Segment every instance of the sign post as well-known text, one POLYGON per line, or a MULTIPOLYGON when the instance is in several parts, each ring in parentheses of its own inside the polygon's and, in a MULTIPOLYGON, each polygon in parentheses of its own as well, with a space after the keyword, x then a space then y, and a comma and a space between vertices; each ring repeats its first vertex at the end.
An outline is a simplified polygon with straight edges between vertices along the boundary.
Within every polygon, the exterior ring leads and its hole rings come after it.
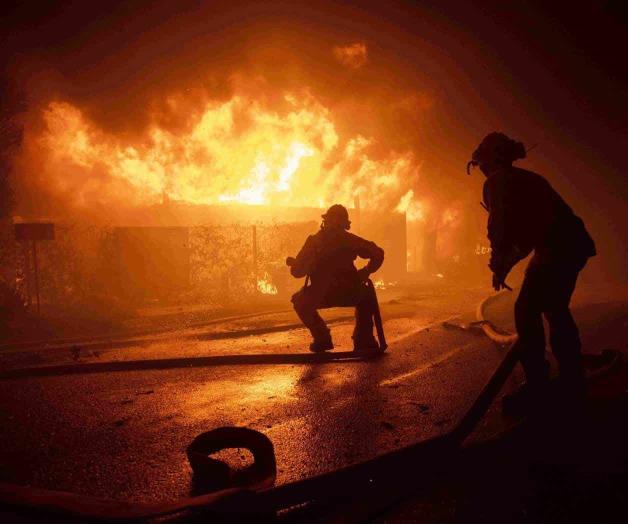
MULTIPOLYGON (((31 222, 27 223, 14 223, 15 240, 23 242, 31 242, 34 269, 35 291, 37 303, 37 313, 40 314, 40 296, 37 251, 37 241, 46 240, 53 240, 55 236, 54 224, 45 222, 31 222)), ((27 290, 29 305, 31 302, 31 291, 30 272, 28 269, 27 274, 27 290)), ((28 259, 28 251, 25 243, 25 254, 28 259)), ((27 268, 30 268, 30 263, 27 259, 27 268)))
POLYGON ((253 280, 254 288, 256 291, 258 287, 257 262, 258 253, 257 252, 257 229, 255 223, 252 227, 252 245, 253 267, 253 280))
POLYGON ((37 304, 37 310, 38 316, 40 313, 40 303, 39 280, 38 270, 37 249, 37 245, 36 240, 33 240, 32 243, 33 258, 34 264, 35 284, 35 288, 37 304))

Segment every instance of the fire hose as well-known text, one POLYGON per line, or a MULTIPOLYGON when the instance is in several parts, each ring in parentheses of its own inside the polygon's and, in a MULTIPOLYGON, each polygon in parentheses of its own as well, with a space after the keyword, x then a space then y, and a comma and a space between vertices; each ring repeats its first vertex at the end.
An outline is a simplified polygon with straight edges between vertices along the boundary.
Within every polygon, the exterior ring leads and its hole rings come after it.
MULTIPOLYGON (((445 434, 384 454, 373 459, 319 475, 274 487, 276 467, 272 442, 261 433, 245 428, 221 428, 199 435, 188 447, 188 458, 196 477, 212 478, 236 486, 193 497, 184 498, 171 502, 152 504, 123 503, 70 493, 0 483, 0 511, 10 508, 30 512, 67 518, 106 522, 144 522, 167 516, 183 522, 199 512, 217 517, 227 516, 231 519, 259 519, 260 515, 271 518, 279 514, 288 514, 319 506, 347 505, 358 498, 366 514, 353 513, 354 520, 366 518, 369 513, 387 506, 416 488, 422 480, 428 481, 432 475, 444 472, 456 458, 463 443, 484 415, 509 376, 519 359, 519 348, 512 343, 499 365, 470 407, 452 430, 445 434), (223 448, 245 447, 251 451, 255 461, 246 470, 238 473, 231 472, 227 466, 207 456, 223 448)), ((503 341, 504 336, 485 323, 487 336, 503 341)), ((479 320, 483 320, 484 308, 491 297, 478 306, 479 320)))
POLYGON ((367 279, 366 284, 371 296, 373 313, 373 320, 375 327, 377 333, 380 351, 385 351, 388 347, 384 333, 382 320, 376 290, 374 285, 371 279, 367 279))

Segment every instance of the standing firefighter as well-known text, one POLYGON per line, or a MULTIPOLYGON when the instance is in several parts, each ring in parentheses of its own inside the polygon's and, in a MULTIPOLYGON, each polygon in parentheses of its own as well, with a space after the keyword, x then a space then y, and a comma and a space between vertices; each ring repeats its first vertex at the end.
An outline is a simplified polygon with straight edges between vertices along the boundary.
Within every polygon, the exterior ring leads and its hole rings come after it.
POLYGON ((315 353, 333 349, 333 344, 329 330, 317 310, 323 308, 345 306, 355 306, 356 323, 352 337, 355 351, 368 351, 379 347, 373 335, 374 293, 365 284, 371 274, 379 269, 384 259, 384 251, 374 243, 348 232, 350 223, 347 210, 341 205, 332 205, 324 215, 320 230, 316 234, 309 236, 296 258, 289 257, 286 262, 291 268, 291 274, 297 278, 309 276, 312 284, 304 287, 292 297, 293 306, 299 317, 312 334, 313 340, 309 349, 315 353), (366 266, 357 270, 353 263, 357 256, 370 260, 366 266))
POLYGON ((501 133, 493 132, 486 136, 473 154, 467 167, 478 166, 487 178, 483 190, 484 205, 489 212, 488 235, 492 249, 489 266, 493 274, 493 286, 497 290, 507 287, 504 280, 513 266, 533 251, 515 307, 515 320, 522 365, 526 376, 526 384, 518 391, 504 398, 504 410, 513 413, 526 413, 540 406, 549 382, 549 365, 545 358, 545 339, 542 314, 549 323, 551 349, 558 362, 560 374, 559 380, 560 392, 564 399, 572 403, 581 398, 585 393, 584 374, 581 359, 581 346, 578 330, 569 309, 569 303, 579 274, 589 258, 596 254, 594 243, 581 220, 541 175, 512 166, 513 161, 527 157, 524 146, 501 133))

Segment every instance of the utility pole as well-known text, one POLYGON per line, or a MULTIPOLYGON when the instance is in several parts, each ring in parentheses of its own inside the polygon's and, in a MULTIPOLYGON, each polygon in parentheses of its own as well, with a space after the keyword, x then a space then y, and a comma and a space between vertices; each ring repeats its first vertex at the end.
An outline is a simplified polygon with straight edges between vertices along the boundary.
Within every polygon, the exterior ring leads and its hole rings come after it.
POLYGON ((32 304, 32 289, 31 280, 32 282, 30 255, 28 246, 25 242, 23 245, 24 271, 24 277, 26 282, 27 298, 27 305, 29 309, 32 304))
POLYGON ((32 239, 32 247, 34 266, 35 284, 35 288, 37 304, 37 314, 40 315, 40 303, 39 280, 38 268, 37 251, 37 241, 32 239))
POLYGON ((253 266, 253 271, 254 287, 257 291, 257 260, 258 256, 257 249, 257 233, 256 226, 254 223, 252 226, 252 244, 253 266))
POLYGON ((356 234, 361 234, 361 217, 360 198, 358 193, 354 197, 355 220, 355 230, 356 234))

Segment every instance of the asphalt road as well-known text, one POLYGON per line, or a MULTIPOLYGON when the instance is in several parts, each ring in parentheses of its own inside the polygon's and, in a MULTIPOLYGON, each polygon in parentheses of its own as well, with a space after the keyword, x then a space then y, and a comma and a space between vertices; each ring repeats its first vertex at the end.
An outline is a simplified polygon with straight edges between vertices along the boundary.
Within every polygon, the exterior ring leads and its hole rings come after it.
MULTIPOLYGON (((28 366, 59 366, 48 376, 4 377, 0 382, 0 459, 3 481, 122 500, 161 501, 188 495, 193 491, 191 470, 185 456, 185 448, 198 433, 226 425, 245 426, 264 432, 274 443, 278 466, 278 484, 342 467, 447 431, 464 412, 503 356, 503 349, 476 333, 442 327, 442 322, 454 316, 464 321, 472 320, 477 302, 488 293, 486 289, 443 290, 432 293, 408 293, 388 300, 381 305, 390 347, 385 355, 375 360, 313 361, 307 351, 308 333, 293 326, 296 318, 285 314, 213 327, 211 332, 189 330, 127 346, 80 351, 78 355, 68 350, 17 352, 1 357, 4 370, 28 366), (109 371, 81 373, 82 365, 113 362, 109 371), (137 363, 166 358, 172 365, 153 370, 137 363), (228 354, 227 361, 198 363, 201 358, 228 354), (252 365, 246 357, 252 354, 265 356, 252 365)), ((625 313, 625 303, 585 304, 579 309, 585 337, 601 329, 599 317, 616 323, 618 312, 625 313)), ((352 322, 347 317, 347 310, 330 310, 337 352, 350 351, 352 322)), ((474 437, 480 439, 507 425, 494 405, 474 437)), ((223 458, 236 466, 250 459, 238 450, 224 453, 223 458)), ((511 304, 506 300, 495 306, 495 314, 506 318, 511 304)), ((613 338, 607 329, 607 344, 625 344, 625 331, 613 338)), ((511 387, 522 378, 517 372, 506 387, 511 387)))

